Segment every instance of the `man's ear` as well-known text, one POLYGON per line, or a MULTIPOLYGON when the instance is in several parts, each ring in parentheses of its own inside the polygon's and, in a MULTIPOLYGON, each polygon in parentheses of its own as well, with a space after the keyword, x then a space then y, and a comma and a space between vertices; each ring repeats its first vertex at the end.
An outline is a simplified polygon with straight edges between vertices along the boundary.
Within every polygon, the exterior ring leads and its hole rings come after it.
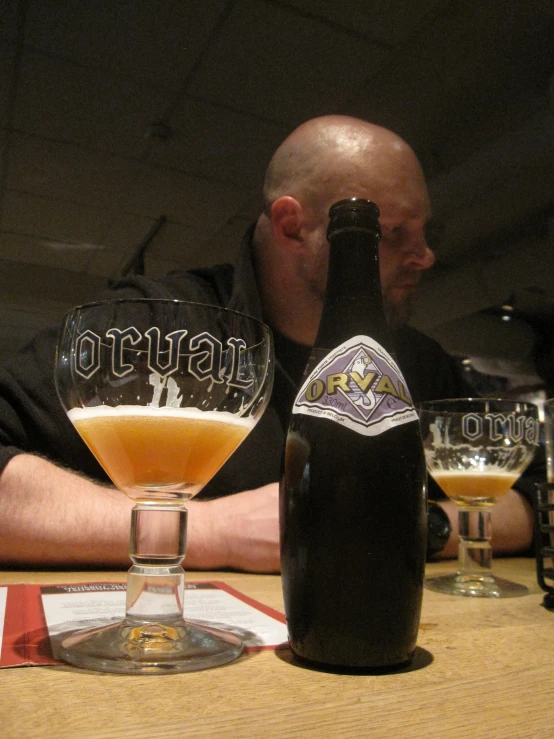
POLYGON ((290 196, 282 196, 273 202, 271 208, 271 225, 274 238, 281 247, 290 251, 299 252, 303 247, 302 225, 303 223, 303 210, 301 204, 294 198, 290 196))

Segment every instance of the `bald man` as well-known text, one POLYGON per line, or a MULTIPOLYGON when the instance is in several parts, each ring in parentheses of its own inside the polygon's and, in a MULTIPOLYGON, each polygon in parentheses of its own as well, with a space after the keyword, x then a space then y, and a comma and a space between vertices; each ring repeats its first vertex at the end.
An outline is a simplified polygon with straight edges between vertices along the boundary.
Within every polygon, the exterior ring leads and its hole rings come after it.
MULTIPOLYGON (((436 344, 405 324, 410 315, 410 299, 423 272, 435 261, 425 239, 425 228, 430 216, 429 196, 419 162, 410 147, 392 132, 361 120, 340 116, 325 116, 304 123, 283 142, 270 161, 265 179, 263 212, 246 234, 235 268, 224 265, 157 278, 138 277, 122 281, 100 298, 130 297, 173 298, 218 304, 263 318, 274 330, 276 353, 275 385, 269 407, 252 433, 196 500, 187 504, 189 515, 186 567, 213 569, 226 567, 263 572, 279 571, 278 484, 281 454, 288 417, 319 323, 326 289, 328 254, 326 235, 329 205, 351 195, 370 199, 379 204, 383 235, 380 247, 380 271, 387 317, 394 331, 398 359, 415 401, 467 395, 469 391, 452 360, 436 344)), ((56 328, 41 334, 0 372, 0 560, 14 564, 128 566, 128 542, 131 501, 113 489, 60 407, 52 381, 56 328)), ((495 506, 495 553, 515 553, 528 548, 532 537, 531 509, 524 496, 513 490, 495 506)), ((442 556, 456 556, 456 517, 449 502, 443 503, 454 528, 442 556)))
POLYGON ((335 201, 349 197, 364 197, 378 203, 383 236, 380 247, 380 266, 383 295, 390 323, 395 326, 405 322, 409 316, 409 300, 422 272, 433 265, 434 257, 425 240, 425 227, 430 217, 429 198, 422 170, 414 153, 404 141, 388 130, 356 119, 328 116, 307 122, 294 131, 279 148, 269 164, 264 185, 264 211, 258 220, 254 234, 255 260, 264 315, 272 326, 299 343, 311 345, 316 337, 327 281, 328 246, 326 236, 329 208, 335 201))

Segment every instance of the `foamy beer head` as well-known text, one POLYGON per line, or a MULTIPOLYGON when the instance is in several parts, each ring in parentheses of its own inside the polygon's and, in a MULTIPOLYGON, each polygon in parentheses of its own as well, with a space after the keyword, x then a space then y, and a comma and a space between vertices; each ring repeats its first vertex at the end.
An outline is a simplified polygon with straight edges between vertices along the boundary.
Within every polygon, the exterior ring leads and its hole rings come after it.
POLYGON ((56 375, 58 394, 72 422, 115 484, 133 497, 192 497, 208 481, 251 430, 265 409, 271 392, 273 372, 272 334, 263 323, 243 314, 216 307, 180 301, 148 300, 124 300, 86 305, 73 310, 65 318, 59 339, 56 375))
POLYGON ((202 411, 195 408, 154 408, 138 406, 98 406, 90 408, 73 408, 68 414, 79 433, 118 488, 134 498, 151 497, 172 497, 189 498, 197 494, 241 443, 256 423, 252 417, 243 418, 226 412, 202 411))

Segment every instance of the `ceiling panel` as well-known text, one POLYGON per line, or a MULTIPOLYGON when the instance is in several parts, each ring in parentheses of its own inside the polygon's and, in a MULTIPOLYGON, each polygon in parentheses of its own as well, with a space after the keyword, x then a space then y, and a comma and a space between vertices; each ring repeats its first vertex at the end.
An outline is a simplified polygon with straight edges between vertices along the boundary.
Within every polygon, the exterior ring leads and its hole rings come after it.
POLYGON ((373 76, 387 60, 387 52, 380 46, 353 34, 312 17, 301 17, 290 8, 259 0, 238 0, 220 34, 205 52, 189 90, 192 94, 281 123, 296 124, 309 117, 339 110, 358 88, 363 79, 373 76))
POLYGON ((119 212, 111 221, 103 237, 103 242, 109 252, 120 257, 116 260, 111 256, 108 265, 102 254, 92 255, 86 270, 108 276, 112 274, 113 270, 127 262, 136 250, 140 246, 156 224, 156 218, 119 212))
MULTIPOLYGON (((0 128, 0 183, 4 182, 3 181, 5 165, 5 150, 7 150, 7 141, 8 135, 6 131, 0 128)), ((1 218, 1 203, 2 193, 0 189, 0 220, 1 218)))
POLYGON ((39 315, 43 307, 49 315, 54 311, 67 310, 71 304, 75 305, 92 299, 105 284, 104 279, 63 268, 63 264, 56 267, 41 265, 14 263, 0 260, 0 267, 3 277, 2 306, 33 308, 39 315), (22 280, 28 290, 22 291, 21 286, 22 280), (41 296, 40 303, 37 303, 37 295, 41 296))
POLYGON ((350 0, 346 3, 339 3, 334 0, 288 0, 287 4, 312 15, 322 17, 337 26, 349 29, 365 36, 375 42, 390 45, 397 45, 419 31, 431 12, 444 6, 443 0, 393 0, 374 0, 370 3, 365 0, 350 0))
POLYGON ((545 161, 532 168, 512 169, 511 176, 516 178, 521 188, 521 192, 515 192, 512 183, 504 181, 495 182, 477 201, 466 203, 448 218, 443 240, 449 245, 443 260, 448 265, 459 260, 461 255, 473 260, 480 249, 487 254, 519 245, 526 236, 541 235, 546 228, 547 208, 552 208, 553 193, 552 174, 552 162, 545 161))
POLYGON ((520 125, 544 103, 553 70, 554 28, 551 18, 531 12, 526 4, 499 0, 490 0, 486 3, 447 3, 431 24, 432 31, 419 34, 397 49, 390 64, 380 70, 374 79, 368 81, 358 99, 351 107, 351 112, 390 127, 408 139, 423 160, 428 176, 434 175, 437 169, 447 169, 496 138, 520 125))
POLYGON ((204 0, 192 3, 179 0, 121 0, 107 2, 102 0, 30 0, 24 37, 26 46, 70 59, 87 66, 149 82, 168 88, 179 88, 190 72, 226 5, 225 0, 204 0))
MULTIPOLYGON (((151 233, 158 219, 126 213, 120 213, 114 219, 104 237, 104 242, 108 249, 106 260, 103 254, 91 254, 91 258, 87 268, 87 272, 107 276, 116 276, 121 273, 121 269, 131 258, 151 233)), ((150 258, 173 262, 173 256, 177 255, 175 261, 180 261, 184 268, 192 265, 187 255, 195 251, 198 243, 198 229, 184 224, 167 222, 158 232, 148 248, 146 260, 148 264, 150 258)))
MULTIPOLYGON (((494 141, 485 148, 478 147, 461 163, 444 171, 430 181, 430 190, 434 208, 446 217, 459 209, 459 204, 480 200, 484 192, 495 190, 495 183, 510 180, 512 168, 519 172, 526 169, 531 171, 545 163, 550 163, 554 171, 554 104, 538 114, 530 113, 524 125, 507 133, 498 133, 494 141)), ((547 198, 551 198, 554 185, 554 177, 544 192, 547 198)), ((534 189, 540 194, 543 190, 542 186, 534 189)), ((515 192, 521 192, 518 182, 518 187, 514 187, 515 192)))
MULTIPOLYGON (((167 222, 158 232, 147 251, 145 258, 146 270, 149 275, 160 275, 176 269, 189 269, 206 265, 206 254, 210 255, 210 263, 234 262, 244 233, 252 221, 247 217, 234 217, 218 226, 210 236, 196 228, 179 223, 167 222)), ((114 223, 106 237, 107 248, 103 251, 91 251, 85 271, 94 275, 115 278, 121 274, 122 268, 126 265, 155 224, 156 220, 122 214, 114 223)))
POLYGON ((62 242, 68 241, 87 244, 100 244, 102 236, 110 222, 109 214, 94 207, 47 197, 40 197, 22 192, 8 191, 4 194, 2 220, 0 224, 1 231, 11 234, 33 235, 41 239, 62 242))
POLYGON ((1 251, 2 259, 21 264, 43 265, 58 267, 62 264, 65 269, 77 272, 84 271, 90 258, 91 252, 104 250, 99 247, 95 248, 94 245, 76 245, 72 248, 68 247, 66 243, 62 243, 30 236, 15 234, 3 233, 1 237, 1 251))
POLYGON ((197 225, 199 229, 209 233, 217 223, 230 217, 251 192, 229 184, 216 182, 211 180, 159 167, 149 167, 145 166, 141 177, 132 184, 121 206, 124 211, 155 218, 163 214, 171 220, 191 225, 197 225))
POLYGON ((68 143, 54 141, 31 135, 12 133, 7 162, 5 184, 8 189, 21 191, 37 195, 46 195, 78 203, 104 207, 111 209, 116 201, 124 197, 142 172, 142 165, 138 161, 68 143))
POLYGON ((15 41, 18 36, 18 18, 19 20, 18 10, 20 3, 16 0, 2 0, 0 16, 0 40, 7 41, 15 41))
POLYGON ((0 43, 0 128, 6 127, 11 123, 10 119, 11 107, 11 97, 12 91, 14 70, 15 70, 16 47, 10 44, 0 43))
POLYGON ((202 229, 195 224, 185 224, 168 221, 160 230, 147 254, 154 259, 171 261, 180 265, 184 269, 205 265, 205 254, 210 253, 210 263, 213 263, 213 256, 206 246, 209 241, 210 234, 214 233, 224 221, 218 222, 214 221, 210 223, 210 227, 202 229), (200 254, 200 263, 197 259, 200 254))
POLYGON ((121 270, 131 256, 134 252, 134 246, 131 242, 129 233, 126 248, 120 248, 116 249, 107 247, 101 251, 91 251, 88 256, 86 265, 83 270, 86 274, 102 279, 102 285, 106 286, 111 279, 116 279, 121 276, 121 270))
POLYGON ((517 295, 517 308, 527 308, 550 317, 551 322, 554 316, 553 305, 554 292, 551 276, 554 272, 554 227, 549 236, 542 240, 530 241, 524 244, 508 244, 495 255, 485 255, 479 260, 468 260, 451 268, 439 268, 426 277, 424 288, 419 294, 415 303, 416 310, 415 321, 428 332, 450 320, 462 318, 492 306, 498 306, 517 295), (470 303, 474 309, 468 313, 467 308, 470 303), (519 295, 523 301, 519 305, 519 295), (548 302, 549 310, 544 309, 548 302))
POLYGON ((554 110, 535 117, 522 129, 498 138, 489 148, 478 151, 464 162, 432 180, 429 186, 435 215, 445 224, 444 243, 448 250, 440 256, 443 262, 457 260, 461 254, 474 251, 477 243, 482 249, 488 240, 493 247, 511 240, 515 244, 525 234, 536 235, 547 228, 548 215, 554 202, 554 110))
POLYGON ((51 139, 79 144, 95 149, 127 156, 140 156, 146 148, 149 125, 161 117, 170 100, 167 94, 147 84, 100 70, 87 68, 42 54, 27 51, 23 55, 21 73, 15 107, 14 126, 17 130, 51 139))
POLYGON ((240 112, 188 97, 184 97, 177 108, 168 119, 173 134, 165 141, 153 140, 149 161, 194 174, 233 184, 245 189, 259 187, 270 156, 288 132, 288 127, 259 119, 240 112))

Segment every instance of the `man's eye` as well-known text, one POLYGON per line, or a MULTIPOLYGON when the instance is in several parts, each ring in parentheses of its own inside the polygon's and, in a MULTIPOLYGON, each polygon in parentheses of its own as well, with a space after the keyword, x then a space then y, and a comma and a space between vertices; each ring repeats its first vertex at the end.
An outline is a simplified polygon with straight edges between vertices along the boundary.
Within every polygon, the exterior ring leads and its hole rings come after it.
POLYGON ((403 235, 403 231, 402 227, 398 226, 393 228, 384 226, 386 227, 382 227, 382 239, 389 243, 390 245, 394 246, 398 244, 402 239, 403 235))

